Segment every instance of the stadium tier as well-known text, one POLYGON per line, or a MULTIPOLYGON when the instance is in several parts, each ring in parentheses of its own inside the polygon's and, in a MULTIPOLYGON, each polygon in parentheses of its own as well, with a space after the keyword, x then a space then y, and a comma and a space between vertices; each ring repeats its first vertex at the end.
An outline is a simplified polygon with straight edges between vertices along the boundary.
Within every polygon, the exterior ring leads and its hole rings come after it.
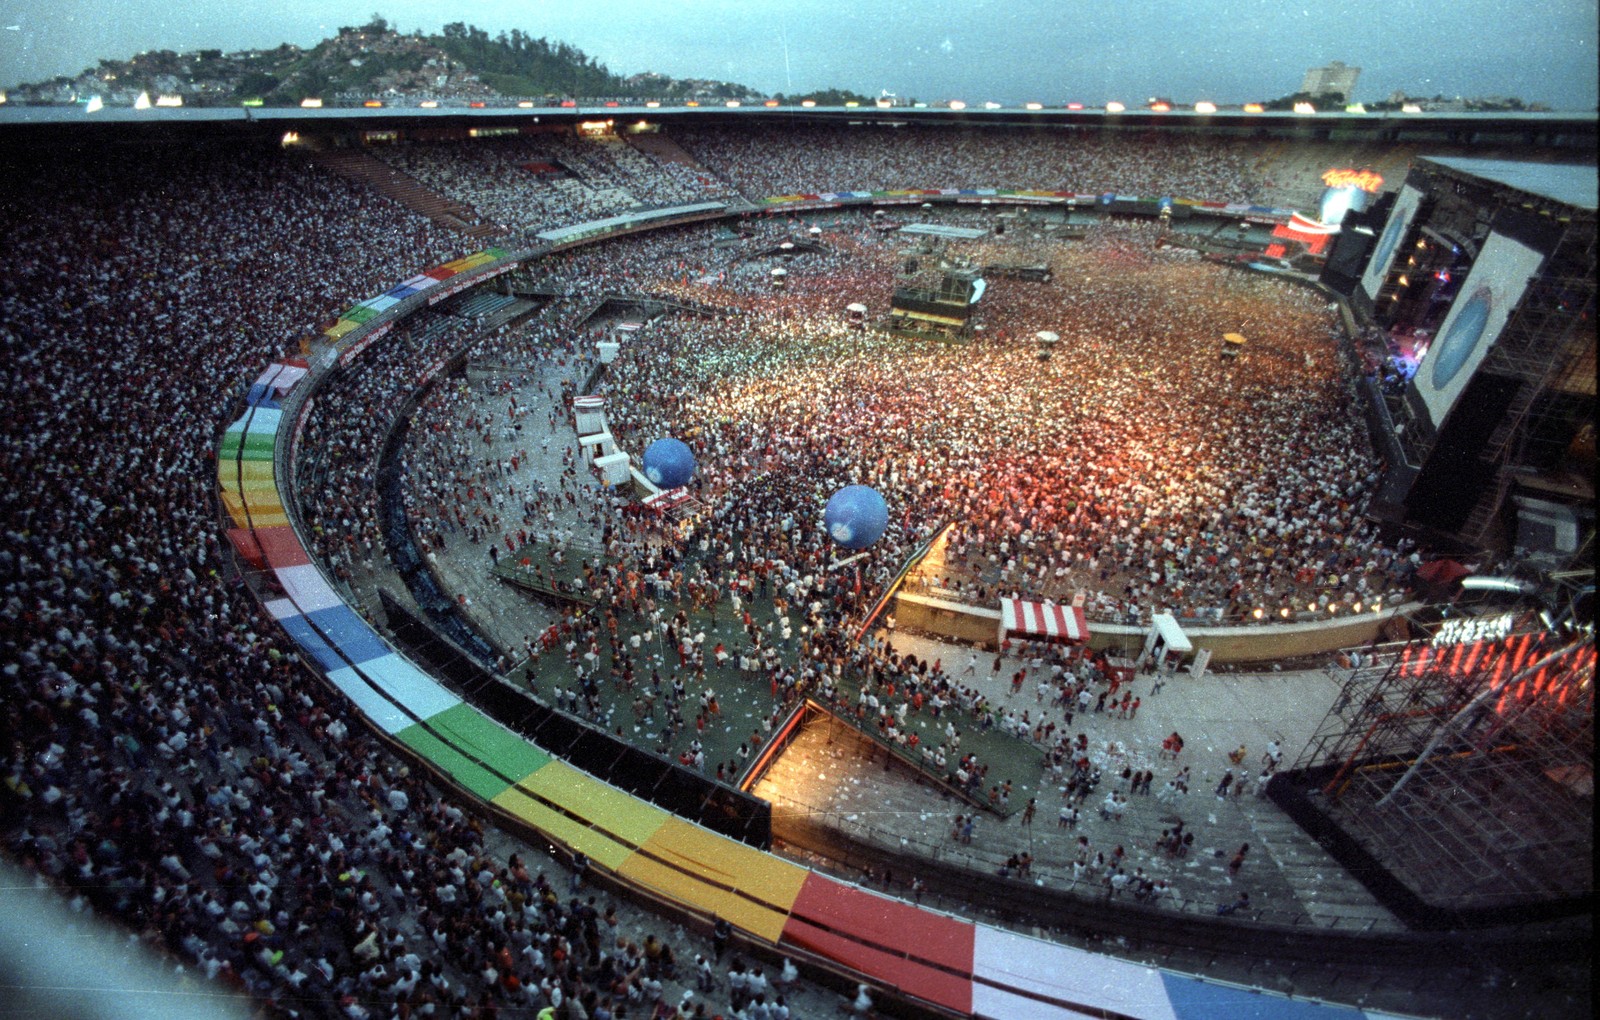
MULTIPOLYGON (((1321 190, 1310 168, 1360 164, 1336 180, 1378 184, 1378 222, 1406 175, 1394 148, 1310 139, 1269 143, 1207 132, 951 130, 931 124, 849 126, 685 121, 646 135, 584 138, 567 124, 469 142, 466 127, 392 145, 344 124, 339 146, 254 123, 180 145, 117 123, 108 143, 67 134, 0 158, 14 183, 0 205, 12 251, 0 273, 9 404, 0 510, 0 692, 8 728, 0 832, 25 868, 270 1015, 386 1016, 414 1008, 473 1015, 581 998, 671 1016, 663 981, 694 982, 693 947, 725 921, 747 958, 801 962, 816 1012, 861 981, 889 1014, 1025 1018, 1385 1017, 1454 1007, 1567 938, 1531 923, 1479 957, 1426 962, 1433 1000, 1384 975, 1359 984, 1315 960, 1319 919, 1299 931, 1215 895, 1238 871, 1119 836, 1101 896, 999 871, 1042 934, 1078 939, 1094 923, 1038 916, 1078 895, 1102 915, 1124 906, 1110 880, 1123 849, 1196 874, 1191 898, 1137 904, 1150 924, 1234 931, 1296 944, 1294 968, 1218 967, 1158 939, 1108 954, 1012 930, 949 897, 927 905, 895 857, 902 899, 853 883, 821 856, 778 856, 677 814, 597 764, 654 705, 580 701, 581 680, 628 668, 700 679, 677 703, 718 713, 707 675, 756 677, 717 759, 644 731, 628 751, 740 797, 776 705, 798 690, 849 723, 865 745, 955 799, 922 810, 948 837, 950 805, 1020 834, 1035 807, 977 769, 977 749, 1010 740, 1039 792, 1136 762, 1108 721, 1140 710, 1115 694, 1137 667, 1176 664, 1185 629, 1224 624, 1243 648, 1277 623, 1321 657, 1340 634, 1380 642, 1434 572, 1363 514, 1379 468, 1356 409, 1349 312, 1317 277, 1331 243, 1305 212, 1321 190), (658 558, 640 579, 597 563, 640 534, 665 544, 708 521, 736 526, 767 569, 694 573, 658 558), (882 319, 897 288, 946 261, 962 278, 974 328, 963 338, 889 336, 882 319), (891 653, 898 584, 901 636, 937 617, 976 647, 1019 664, 1014 703, 992 710, 958 681, 957 644, 891 653), (443 583, 469 559, 475 585, 512 575, 562 606, 511 638, 474 632, 465 589, 443 583), (833 483, 871 483, 892 496, 874 555, 858 559, 820 507, 833 483), (645 442, 681 428, 705 475, 651 501, 645 442), (585 897, 584 875, 682 925, 646 963, 642 923, 585 897), (490 675, 576 738, 518 727, 477 681, 490 675), (696 641, 690 621, 718 619, 739 582, 758 623, 696 641), (603 391, 605 429, 568 444, 571 398, 603 391), (932 716, 894 717, 895 683, 926 678, 932 716), (1091 749, 1043 721, 1063 705, 1097 736, 1091 749), (549 476, 518 490, 503 480, 537 458, 549 476), (948 400, 901 394, 911 381, 948 387, 948 400), (1357 1006, 1308 1000, 1297 979, 1357 1006), (1060 412, 1028 399, 1048 384, 1060 412), (873 362, 889 342, 904 362, 873 362)), ((1554 950, 1528 1007, 1566 1008, 1567 958, 1554 950)), ((1395 945, 1476 945, 1412 931, 1375 906, 1395 945)), ((1582 369, 1561 375, 1581 411, 1582 369)), ((1312 890, 1295 917, 1328 916, 1312 890)))

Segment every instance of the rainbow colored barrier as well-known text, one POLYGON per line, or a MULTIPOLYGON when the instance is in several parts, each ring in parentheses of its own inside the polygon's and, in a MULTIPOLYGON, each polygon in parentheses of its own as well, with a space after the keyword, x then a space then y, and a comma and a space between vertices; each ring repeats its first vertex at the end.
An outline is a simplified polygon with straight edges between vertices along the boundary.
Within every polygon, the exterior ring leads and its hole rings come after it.
MULTIPOLYGON (((313 665, 375 726, 464 791, 633 886, 702 916, 725 918, 751 940, 824 958, 879 987, 947 1011, 1001 1020, 1062 1020, 1091 1017, 1191 1020, 1219 1017, 1303 1020, 1378 1020, 1387 1014, 1270 996, 1234 986, 1220 985, 1033 938, 916 906, 836 880, 678 818, 564 763, 465 702, 389 646, 329 585, 290 525, 283 504, 290 496, 274 473, 274 454, 295 428, 278 405, 308 375, 304 361, 286 360, 269 365, 248 392, 245 411, 226 431, 217 451, 220 499, 230 518, 229 539, 245 560, 271 577, 276 590, 264 607, 313 665)), ((415 277, 388 293, 414 286, 415 277)))
MULTIPOLYGON (((417 294, 437 288, 454 277, 509 259, 514 254, 510 250, 498 247, 492 247, 426 270, 404 281, 385 293, 355 304, 341 313, 333 325, 322 332, 329 341, 337 341, 405 299, 417 294)), ((452 287, 438 293, 434 299, 440 299, 456 291, 452 287)), ((502 267, 500 271, 508 271, 518 263, 513 262, 502 267)), ((468 286, 474 285, 489 276, 473 279, 468 286)))

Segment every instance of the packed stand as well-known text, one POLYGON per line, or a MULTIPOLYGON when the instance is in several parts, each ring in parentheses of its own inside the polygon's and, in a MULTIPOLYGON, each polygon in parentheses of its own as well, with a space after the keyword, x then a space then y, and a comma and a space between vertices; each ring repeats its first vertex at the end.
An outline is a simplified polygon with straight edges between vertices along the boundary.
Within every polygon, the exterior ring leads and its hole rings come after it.
MULTIPOLYGON (((636 950, 595 948, 593 908, 550 890, 515 859, 490 860, 478 828, 419 778, 405 774, 300 667, 247 591, 228 576, 215 507, 214 437, 254 373, 347 305, 458 252, 455 239, 389 202, 279 152, 193 146, 64 157, 10 168, 14 185, 0 213, 13 247, 0 281, 11 425, 1 454, 8 479, 0 557, 8 744, 3 827, 9 850, 193 966, 290 1010, 335 1002, 343 1015, 489 1015, 502 1004, 649 1002, 636 950)), ((1188 601, 1268 604, 1381 590, 1403 563, 1362 530, 1355 515, 1374 468, 1344 410, 1325 308, 1279 283, 1216 273, 1155 248, 1145 228, 1108 223, 1079 248, 1040 248, 1067 287, 997 281, 983 313, 994 327, 972 346, 951 353, 853 327, 841 310, 852 299, 883 307, 899 253, 863 220, 843 219, 825 239, 827 251, 795 258, 787 291, 704 232, 644 237, 559 257, 541 270, 573 295, 564 313, 507 334, 528 353, 574 350, 572 310, 610 290, 674 294, 736 313, 722 318, 677 317, 641 334, 608 381, 619 441, 634 451, 659 434, 691 437, 701 460, 700 493, 714 508, 679 553, 634 540, 596 581, 670 640, 685 665, 730 653, 767 672, 775 688, 826 687, 847 667, 898 677, 907 666, 863 660, 841 631, 921 540, 948 520, 960 523, 949 583, 976 598, 1093 589, 1097 608, 1114 613, 1188 601), (861 573, 836 571, 819 510, 835 487, 860 482, 880 488, 891 506, 890 528, 861 573), (765 627, 745 618, 742 648, 705 649, 667 599, 733 610, 757 594, 783 603, 765 627), (1226 370, 1209 355, 1221 330, 1261 335, 1261 356, 1226 370), (1042 369, 1027 338, 1042 327, 1061 331, 1063 347, 1042 369)), ((345 572, 371 545, 374 420, 414 383, 419 360, 457 341, 422 324, 368 353, 374 367, 337 392, 348 411, 313 426, 329 460, 314 471, 319 551, 345 572)), ((878 185, 906 154, 882 136, 850 149, 807 130, 783 139, 700 133, 696 154, 719 153, 746 194, 878 185)), ((965 137, 928 146, 934 186, 1041 182, 1023 172, 1047 142, 1018 138, 1015 153, 965 137)), ((1185 193, 1119 140, 1087 139, 1119 189, 1185 193)), ((1241 185, 1221 166, 1167 158, 1213 195, 1241 185)), ((523 509, 482 521, 484 540, 501 543, 537 488, 505 493, 523 509)), ((434 490, 499 482, 503 467, 469 464, 434 490)), ((598 211, 577 201, 541 211, 538 228, 595 217, 598 211)), ((677 726, 708 692, 685 690, 677 726)), ((597 617, 575 651, 606 641, 597 617)), ((767 244, 786 227, 768 223, 748 243, 767 244)), ((447 462, 462 450, 446 441, 432 457, 447 462)))
POLYGON ((582 1004, 591 1017, 626 1003, 638 1016, 667 1009, 643 947, 618 941, 590 895, 537 874, 538 865, 488 854, 479 824, 394 760, 302 666, 247 590, 229 573, 216 508, 215 436, 256 372, 354 299, 376 293, 425 266, 458 255, 457 240, 388 201, 272 149, 194 145, 59 153, 13 165, 0 219, 14 245, 0 279, 9 427, 0 454, 7 478, 0 549, 0 698, 6 706, 2 831, 8 852, 84 904, 123 920, 148 947, 253 997, 276 1016, 492 1016, 508 1005, 582 1004))
POLYGON ((934 127, 795 125, 776 133, 712 127, 675 127, 671 136, 706 168, 732 183, 750 200, 793 193, 908 188, 1012 188, 1177 197, 1221 202, 1262 200, 1265 186, 1250 142, 1174 134, 1116 133, 1092 130, 992 134, 983 130, 959 131, 934 127))
POLYGON ((656 159, 619 140, 585 139, 561 130, 507 139, 485 139, 448 143, 410 143, 372 148, 374 155, 445 196, 473 207, 484 221, 512 230, 523 242, 531 244, 538 232, 644 209, 704 201, 725 189, 707 184, 683 166, 656 159))

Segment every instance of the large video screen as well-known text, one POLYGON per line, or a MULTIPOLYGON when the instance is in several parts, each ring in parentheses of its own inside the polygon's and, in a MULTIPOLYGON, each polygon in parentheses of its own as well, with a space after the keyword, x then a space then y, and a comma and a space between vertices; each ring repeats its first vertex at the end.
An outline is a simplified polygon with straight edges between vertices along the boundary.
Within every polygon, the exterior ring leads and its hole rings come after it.
POLYGON ((1422 192, 1408 184, 1402 187, 1384 230, 1379 240, 1361 280, 1361 287, 1369 299, 1375 301, 1397 253, 1397 249, 1410 227, 1422 199, 1422 192))
POLYGON ((1544 258, 1542 253, 1499 234, 1490 235, 1412 381, 1436 428, 1441 427, 1447 414, 1498 336, 1544 258))

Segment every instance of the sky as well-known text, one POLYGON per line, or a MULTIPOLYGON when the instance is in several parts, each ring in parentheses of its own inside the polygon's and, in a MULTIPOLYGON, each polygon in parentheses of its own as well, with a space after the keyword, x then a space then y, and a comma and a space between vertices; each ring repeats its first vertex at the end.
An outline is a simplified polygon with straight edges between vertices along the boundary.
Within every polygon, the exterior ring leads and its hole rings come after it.
POLYGON ((145 49, 262 48, 288 42, 306 46, 379 13, 400 29, 437 32, 445 21, 464 21, 495 33, 513 28, 576 46, 618 73, 654 72, 737 81, 763 92, 795 94, 835 86, 877 96, 881 89, 918 100, 1138 102, 1154 97, 1234 103, 1279 97, 1298 90, 1305 70, 1337 59, 1362 69, 1354 98, 1379 101, 1398 89, 1414 96, 1512 96, 1566 110, 1596 109, 1599 0, 1156 0, 1116 4, 1061 0, 849 0, 838 5, 799 0, 432 0, 282 0, 249 6, 202 0, 0 0, 0 86, 75 74, 104 57, 123 60, 145 49))

